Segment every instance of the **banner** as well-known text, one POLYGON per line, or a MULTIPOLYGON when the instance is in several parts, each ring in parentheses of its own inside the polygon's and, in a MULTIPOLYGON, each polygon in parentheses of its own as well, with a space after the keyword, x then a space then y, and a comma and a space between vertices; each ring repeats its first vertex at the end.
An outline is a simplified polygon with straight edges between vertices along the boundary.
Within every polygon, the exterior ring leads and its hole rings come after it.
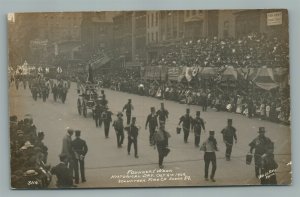
POLYGON ((267 13, 267 26, 280 25, 282 24, 282 12, 270 12, 272 13, 267 13))
POLYGON ((149 67, 144 67, 144 79, 147 80, 160 80, 164 81, 167 80, 167 76, 168 68, 163 66, 147 66, 149 67))

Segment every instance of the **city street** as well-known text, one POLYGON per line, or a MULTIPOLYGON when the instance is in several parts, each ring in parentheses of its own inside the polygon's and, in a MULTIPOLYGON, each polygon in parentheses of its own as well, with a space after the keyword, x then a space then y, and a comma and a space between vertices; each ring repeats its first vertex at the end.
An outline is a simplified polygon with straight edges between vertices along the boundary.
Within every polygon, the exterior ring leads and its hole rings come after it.
MULTIPOLYGON (((151 112, 149 107, 153 106, 158 110, 163 100, 104 89, 108 102, 109 110, 113 112, 113 120, 116 119, 116 113, 121 110, 130 97, 134 106, 133 115, 137 117, 137 123, 140 127, 138 139, 138 159, 134 158, 132 146, 131 155, 127 155, 127 135, 125 134, 123 148, 117 148, 117 144, 115 132, 111 126, 108 140, 104 135, 104 128, 96 128, 90 110, 87 119, 77 113, 77 101, 78 95, 73 82, 67 96, 66 103, 54 102, 51 93, 46 103, 40 99, 34 101, 28 88, 24 90, 22 86, 17 91, 13 83, 9 89, 10 115, 17 115, 20 120, 27 114, 32 114, 33 120, 38 130, 46 133, 44 142, 48 149, 48 163, 53 166, 59 163, 59 156, 62 146, 62 140, 66 133, 66 127, 82 130, 81 138, 86 140, 89 149, 85 161, 87 182, 78 184, 78 188, 101 187, 146 187, 169 186, 204 186, 261 184, 254 174, 254 162, 246 166, 246 155, 250 148, 248 144, 257 136, 258 127, 262 126, 266 127, 266 135, 275 143, 275 159, 279 166, 277 170, 277 178, 278 184, 291 184, 291 178, 291 138, 290 127, 256 119, 250 119, 242 115, 225 112, 216 112, 209 108, 207 112, 201 112, 201 116, 205 121, 206 132, 201 134, 201 145, 208 136, 208 130, 215 130, 219 149, 217 153, 217 169, 214 182, 204 180, 204 164, 203 157, 204 153, 194 146, 194 133, 190 133, 189 143, 185 144, 183 140, 183 134, 176 134, 176 129, 180 116, 184 114, 187 107, 191 108, 191 114, 194 118, 197 110, 201 110, 201 106, 189 106, 171 101, 164 101, 165 107, 169 112, 169 118, 166 124, 166 129, 171 135, 169 142, 170 154, 164 160, 164 170, 170 170, 174 173, 183 173, 191 179, 182 181, 148 181, 144 183, 118 183, 118 179, 112 178, 113 175, 126 175, 128 170, 139 171, 148 171, 158 169, 158 154, 154 147, 149 145, 149 131, 144 128, 147 115, 151 112), (230 162, 225 160, 225 148, 220 131, 226 126, 228 117, 233 119, 233 125, 237 130, 238 143, 233 146, 232 158, 230 162)), ((55 187, 54 178, 50 187, 55 187)))

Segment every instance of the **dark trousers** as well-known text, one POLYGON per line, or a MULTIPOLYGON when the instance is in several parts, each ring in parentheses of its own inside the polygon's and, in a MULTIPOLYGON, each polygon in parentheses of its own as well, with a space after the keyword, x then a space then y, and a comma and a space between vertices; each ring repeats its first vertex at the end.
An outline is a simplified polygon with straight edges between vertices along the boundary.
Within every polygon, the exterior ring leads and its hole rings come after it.
POLYGON ((157 146, 158 153, 159 159, 159 165, 160 167, 163 163, 164 155, 164 151, 165 147, 163 146, 157 146))
POLYGON ((257 178, 261 173, 261 156, 262 155, 258 154, 255 153, 254 157, 255 169, 255 174, 257 178))
POLYGON ((105 137, 108 137, 109 136, 110 122, 111 121, 104 121, 104 125, 105 137))
POLYGON ((212 169, 211 173, 210 178, 214 178, 216 169, 217 168, 216 163, 216 156, 215 152, 205 152, 204 156, 205 168, 205 178, 208 178, 208 172, 210 163, 212 163, 212 169))
POLYGON ((81 179, 83 181, 87 180, 85 178, 84 162, 84 160, 75 159, 74 163, 75 179, 75 183, 78 183, 79 181, 79 171, 80 169, 81 179), (79 170, 79 166, 80 164, 80 168, 79 170))
POLYGON ((99 127, 97 126, 101 127, 102 125, 102 120, 100 115, 95 115, 95 119, 96 127, 99 127))
POLYGON ((131 124, 130 123, 131 118, 131 114, 126 114, 127 120, 127 125, 131 124))
POLYGON ((154 141, 153 136, 155 132, 155 128, 153 128, 149 127, 149 134, 150 132, 149 138, 149 142, 152 146, 153 142, 153 139, 154 141))
POLYGON ((200 134, 202 133, 197 134, 199 133, 195 134, 195 146, 197 146, 198 148, 200 141, 200 134))
POLYGON ((226 158, 230 159, 232 150, 232 145, 227 143, 226 144, 226 156, 225 154, 226 158))
POLYGON ((190 130, 186 128, 183 128, 184 136, 184 142, 187 142, 190 130))
POLYGON ((119 147, 123 144, 124 136, 124 132, 122 131, 123 132, 117 131, 116 130, 117 140, 117 146, 119 147))
POLYGON ((132 142, 134 146, 135 157, 136 156, 138 155, 137 148, 137 139, 131 139, 129 136, 128 139, 128 144, 127 149, 128 153, 130 153, 132 142))

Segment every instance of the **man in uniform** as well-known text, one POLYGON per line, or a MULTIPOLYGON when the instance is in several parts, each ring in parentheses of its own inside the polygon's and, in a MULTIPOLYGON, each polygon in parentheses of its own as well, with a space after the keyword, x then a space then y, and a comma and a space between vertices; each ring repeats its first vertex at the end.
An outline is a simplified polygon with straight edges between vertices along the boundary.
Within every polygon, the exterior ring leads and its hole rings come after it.
POLYGON ((205 131, 205 126, 204 121, 201 117, 200 119, 200 111, 198 111, 197 110, 195 119, 193 119, 192 129, 194 129, 195 141, 195 147, 199 147, 201 132, 201 128, 205 131))
POLYGON ((112 122, 112 112, 107 109, 110 109, 106 106, 105 105, 104 110, 102 113, 101 118, 104 124, 105 138, 108 138, 109 136, 110 123, 112 122))
POLYGON ((166 120, 167 119, 169 114, 168 110, 164 108, 164 103, 161 103, 161 109, 157 111, 157 114, 159 118, 159 124, 165 124, 166 120))
POLYGON ((163 164, 163 160, 165 156, 166 157, 170 151, 167 147, 168 147, 168 138, 171 136, 166 132, 165 127, 165 125, 163 124, 161 124, 158 131, 154 133, 154 145, 158 146, 157 147, 158 154, 159 158, 159 168, 163 169, 164 168, 163 164))
POLYGON ((191 116, 190 115, 190 109, 186 109, 186 114, 182 116, 181 116, 180 120, 178 124, 179 127, 181 123, 183 123, 182 126, 184 134, 184 142, 186 143, 188 142, 188 138, 191 126, 193 120, 191 116))
POLYGON ((208 172, 210 163, 212 163, 212 169, 211 173, 210 178, 212 182, 215 182, 214 175, 215 177, 216 167, 217 167, 216 162, 216 156, 215 151, 218 151, 217 142, 214 136, 215 132, 213 131, 209 131, 209 137, 202 145, 200 149, 201 150, 205 152, 204 154, 205 170, 205 180, 208 181, 208 172))
POLYGON ((126 104, 125 105, 123 108, 122 112, 124 112, 124 109, 126 111, 127 123, 128 126, 130 123, 131 118, 131 114, 132 110, 134 110, 133 106, 131 102, 131 99, 128 99, 128 103, 126 104))
POLYGON ((124 133, 123 118, 122 120, 123 115, 122 112, 119 112, 117 115, 118 119, 114 121, 113 126, 115 130, 117 138, 117 144, 118 148, 121 148, 123 143, 124 137, 124 133))
POLYGON ((66 155, 62 154, 58 157, 60 158, 60 163, 51 169, 51 174, 56 175, 57 179, 56 186, 59 188, 68 188, 73 187, 73 179, 72 170, 68 168, 67 163, 68 163, 68 159, 66 155))
POLYGON ((255 172, 257 179, 261 173, 262 163, 262 155, 266 154, 268 150, 273 149, 274 151, 274 145, 272 141, 267 137, 265 135, 265 128, 263 127, 259 127, 259 132, 258 130, 259 136, 257 137, 249 144, 250 148, 250 153, 252 154, 254 148, 255 150, 254 156, 255 168, 255 172))
POLYGON ((101 101, 99 97, 96 102, 95 111, 94 111, 96 127, 99 127, 97 126, 101 127, 102 124, 101 115, 103 111, 103 108, 100 104, 101 101))
POLYGON ((86 182, 84 164, 84 160, 86 155, 88 151, 88 148, 86 142, 80 138, 81 132, 80 130, 75 130, 75 135, 76 137, 77 138, 72 141, 72 146, 75 156, 74 162, 75 179, 75 183, 78 184, 79 182, 79 169, 78 162, 80 166, 80 170, 81 178, 82 182, 86 182))
POLYGON ((149 142, 151 147, 153 144, 153 135, 158 126, 157 117, 157 115, 155 113, 155 108, 153 107, 150 108, 151 112, 147 117, 146 123, 145 126, 145 130, 147 130, 148 122, 149 124, 149 131, 150 135, 149 136, 149 142))
POLYGON ((130 125, 126 127, 125 128, 125 129, 128 133, 128 145, 127 147, 128 155, 130 155, 130 153, 132 142, 134 145, 135 158, 138 158, 137 143, 138 130, 139 130, 137 126, 135 125, 136 121, 136 117, 132 117, 132 121, 130 125))
POLYGON ((237 139, 236 130, 232 125, 232 119, 228 119, 228 123, 227 127, 224 128, 221 132, 223 136, 223 140, 226 146, 226 152, 225 156, 227 161, 230 161, 231 154, 232 150, 233 142, 233 138, 235 141, 235 143, 237 143, 237 139))
POLYGON ((66 156, 67 158, 67 163, 68 167, 72 170, 73 173, 74 161, 74 154, 71 143, 72 143, 72 139, 71 138, 74 132, 74 130, 70 128, 67 128, 67 133, 65 137, 63 139, 62 149, 61 154, 66 156))

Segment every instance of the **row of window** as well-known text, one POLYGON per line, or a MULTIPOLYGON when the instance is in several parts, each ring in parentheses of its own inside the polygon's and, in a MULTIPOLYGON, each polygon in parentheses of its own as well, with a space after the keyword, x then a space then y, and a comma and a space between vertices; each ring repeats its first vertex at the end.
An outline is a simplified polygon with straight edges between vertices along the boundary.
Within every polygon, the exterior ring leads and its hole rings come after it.
POLYGON ((149 29, 151 25, 151 27, 155 26, 158 26, 158 22, 159 18, 158 20, 159 16, 159 12, 153 12, 155 13, 147 14, 147 26, 149 29))
POLYGON ((154 43, 152 42, 158 43, 159 37, 158 32, 153 33, 155 32, 149 33, 148 31, 147 36, 148 43, 154 43))
POLYGON ((185 11, 186 18, 187 17, 193 16, 198 14, 202 14, 203 11, 201 10, 189 10, 185 11))

